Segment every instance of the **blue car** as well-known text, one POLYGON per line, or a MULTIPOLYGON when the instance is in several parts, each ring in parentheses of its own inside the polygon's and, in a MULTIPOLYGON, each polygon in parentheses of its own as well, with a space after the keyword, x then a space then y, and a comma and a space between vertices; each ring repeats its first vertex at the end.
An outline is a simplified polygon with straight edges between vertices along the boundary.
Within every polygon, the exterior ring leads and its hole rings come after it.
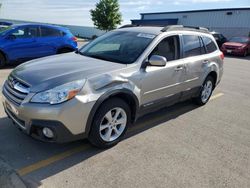
POLYGON ((33 59, 51 55, 70 52, 77 50, 77 44, 76 39, 70 31, 66 28, 50 25, 26 24, 20 24, 16 25, 12 25, 8 27, 0 29, 0 67, 13 63, 18 62, 22 62, 33 59))

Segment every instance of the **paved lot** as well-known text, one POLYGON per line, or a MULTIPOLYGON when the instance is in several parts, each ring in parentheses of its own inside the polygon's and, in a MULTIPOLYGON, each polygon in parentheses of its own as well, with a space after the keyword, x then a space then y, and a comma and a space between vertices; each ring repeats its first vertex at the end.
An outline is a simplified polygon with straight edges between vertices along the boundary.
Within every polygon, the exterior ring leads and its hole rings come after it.
MULTIPOLYGON (((4 158, 34 187, 111 187, 217 187, 250 187, 250 86, 250 58, 226 57, 225 62, 225 71, 223 79, 209 103, 203 107, 197 107, 188 101, 146 116, 139 120, 134 127, 130 128, 127 137, 119 144, 113 148, 103 151, 91 147, 86 140, 62 145, 43 143, 35 140, 25 135, 15 128, 5 114, 1 105, 0 108, 0 156, 4 158)), ((0 86, 12 69, 8 68, 0 71, 0 86)))

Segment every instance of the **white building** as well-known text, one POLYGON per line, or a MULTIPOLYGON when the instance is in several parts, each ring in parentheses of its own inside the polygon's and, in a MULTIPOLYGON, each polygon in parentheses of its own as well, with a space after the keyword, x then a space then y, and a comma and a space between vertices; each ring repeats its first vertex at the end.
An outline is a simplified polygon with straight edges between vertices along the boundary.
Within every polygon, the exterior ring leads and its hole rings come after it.
POLYGON ((201 10, 187 11, 164 12, 150 13, 141 13, 141 20, 131 20, 133 24, 145 24, 151 25, 155 23, 162 25, 170 25, 177 24, 191 26, 195 26, 206 27, 211 31, 215 31, 220 32, 229 38, 233 36, 248 36, 250 32, 250 7, 246 8, 242 8, 220 9, 201 10))

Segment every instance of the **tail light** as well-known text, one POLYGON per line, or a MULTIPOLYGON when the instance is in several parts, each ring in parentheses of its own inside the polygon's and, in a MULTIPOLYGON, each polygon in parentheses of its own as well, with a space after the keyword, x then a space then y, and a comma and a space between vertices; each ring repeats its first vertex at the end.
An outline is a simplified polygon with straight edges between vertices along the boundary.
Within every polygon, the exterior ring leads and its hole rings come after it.
POLYGON ((77 42, 77 38, 75 36, 70 39, 74 41, 77 42))
POLYGON ((221 60, 224 60, 224 56, 225 57, 222 51, 220 55, 221 60))

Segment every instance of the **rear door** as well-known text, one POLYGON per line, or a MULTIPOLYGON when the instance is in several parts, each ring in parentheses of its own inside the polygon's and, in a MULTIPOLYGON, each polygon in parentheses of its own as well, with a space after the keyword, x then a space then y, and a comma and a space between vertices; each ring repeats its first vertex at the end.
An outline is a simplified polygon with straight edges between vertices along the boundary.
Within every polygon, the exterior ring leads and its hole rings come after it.
POLYGON ((187 91, 192 90, 201 86, 201 79, 204 73, 204 71, 205 67, 208 62, 206 58, 206 52, 205 48, 201 39, 202 38, 197 35, 182 35, 183 53, 183 59, 185 62, 185 67, 186 67, 184 83, 183 82, 182 89, 183 91, 187 91))
POLYGON ((41 35, 38 39, 39 44, 40 42, 41 47, 40 51, 40 55, 43 56, 53 55, 57 53, 58 47, 62 45, 63 37, 63 32, 60 32, 62 31, 50 27, 42 26, 40 28, 41 35))

